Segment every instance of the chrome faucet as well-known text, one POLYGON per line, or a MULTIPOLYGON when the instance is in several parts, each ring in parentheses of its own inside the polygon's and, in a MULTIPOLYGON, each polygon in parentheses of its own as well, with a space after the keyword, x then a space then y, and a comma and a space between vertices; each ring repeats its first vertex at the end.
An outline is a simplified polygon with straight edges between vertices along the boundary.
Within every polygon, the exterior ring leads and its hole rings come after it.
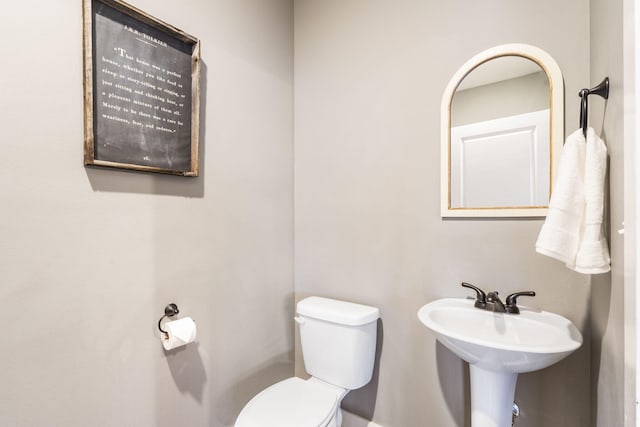
POLYGON ((481 289, 467 282, 462 282, 461 285, 468 288, 473 289, 476 293, 476 299, 474 305, 477 308, 492 311, 498 313, 519 314, 520 312, 519 308, 517 305, 517 298, 520 296, 534 296, 536 295, 534 291, 522 291, 513 293, 507 296, 506 304, 500 300, 498 291, 494 291, 486 293, 481 289))

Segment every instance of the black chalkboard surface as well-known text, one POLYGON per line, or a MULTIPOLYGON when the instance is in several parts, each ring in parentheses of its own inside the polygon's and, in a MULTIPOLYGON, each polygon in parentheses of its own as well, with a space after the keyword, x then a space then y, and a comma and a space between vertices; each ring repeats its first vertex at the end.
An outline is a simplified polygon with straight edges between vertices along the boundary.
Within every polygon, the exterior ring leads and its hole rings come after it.
POLYGON ((197 176, 198 170, 197 147, 198 143, 199 73, 199 44, 198 40, 118 0, 85 0, 85 164, 191 176, 197 176), (91 22, 87 24, 87 13, 91 22))

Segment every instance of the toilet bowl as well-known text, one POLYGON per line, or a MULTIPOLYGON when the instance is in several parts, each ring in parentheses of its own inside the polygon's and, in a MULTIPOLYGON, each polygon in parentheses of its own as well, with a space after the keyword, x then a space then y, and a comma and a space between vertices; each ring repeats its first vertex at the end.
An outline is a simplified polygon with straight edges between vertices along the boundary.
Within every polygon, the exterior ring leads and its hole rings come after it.
POLYGON ((298 302, 296 321, 299 325, 302 351, 306 371, 312 376, 307 380, 295 377, 283 380, 265 389, 252 398, 244 407, 236 420, 235 427, 342 427, 341 401, 348 392, 366 385, 372 378, 375 357, 378 309, 374 307, 320 297, 310 297, 298 302))
POLYGON ((255 396, 243 409, 235 423, 235 427, 338 427, 341 423, 341 415, 339 406, 343 396, 346 395, 346 390, 332 389, 330 385, 321 383, 313 378, 305 380, 296 377, 292 377, 277 383, 267 388, 255 396))

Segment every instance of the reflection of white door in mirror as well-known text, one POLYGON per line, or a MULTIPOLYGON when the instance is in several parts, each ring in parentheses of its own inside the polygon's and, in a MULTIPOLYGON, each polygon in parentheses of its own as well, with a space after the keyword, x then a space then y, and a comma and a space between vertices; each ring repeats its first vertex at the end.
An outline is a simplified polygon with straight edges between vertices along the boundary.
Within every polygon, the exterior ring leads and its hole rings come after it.
POLYGON ((550 191, 549 158, 549 109, 539 111, 458 126, 451 127, 450 205, 455 208, 530 207, 547 207, 550 191))
POLYGON ((563 119, 564 113, 563 101, 564 91, 561 73, 556 63, 546 52, 529 45, 514 44, 495 47, 475 56, 462 66, 450 81, 442 100, 442 179, 442 217, 506 217, 545 216, 564 135, 563 119))

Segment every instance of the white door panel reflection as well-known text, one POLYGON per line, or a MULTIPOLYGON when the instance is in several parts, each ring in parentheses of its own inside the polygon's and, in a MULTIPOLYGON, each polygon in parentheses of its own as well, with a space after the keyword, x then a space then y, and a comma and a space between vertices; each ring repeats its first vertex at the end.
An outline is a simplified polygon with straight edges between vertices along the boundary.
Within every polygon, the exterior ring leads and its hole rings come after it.
POLYGON ((451 151, 450 200, 452 208, 539 207, 548 205, 550 188, 549 117, 550 111, 547 109, 539 111, 459 126, 451 127, 451 151))

